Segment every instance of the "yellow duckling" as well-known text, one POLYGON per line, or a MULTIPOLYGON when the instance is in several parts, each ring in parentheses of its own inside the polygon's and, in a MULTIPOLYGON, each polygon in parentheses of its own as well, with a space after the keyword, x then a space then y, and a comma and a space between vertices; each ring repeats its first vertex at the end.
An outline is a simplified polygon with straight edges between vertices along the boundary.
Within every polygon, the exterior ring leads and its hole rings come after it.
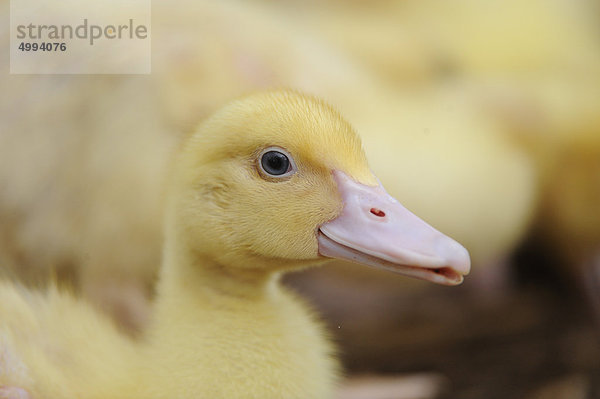
POLYGON ((164 257, 154 318, 143 340, 136 343, 121 335, 88 306, 54 289, 45 295, 30 293, 5 283, 0 289, 0 398, 265 398, 331 398, 340 371, 325 333, 304 303, 278 283, 282 273, 320 263, 329 258, 345 259, 446 285, 459 284, 470 269, 469 253, 459 244, 426 224, 387 194, 369 168, 358 136, 336 111, 318 99, 287 91, 260 93, 234 102, 211 117, 187 140, 175 162, 168 189, 164 257))
POLYGON ((0 137, 0 237, 0 263, 27 281, 39 281, 41 275, 58 269, 58 276, 72 278, 85 297, 105 308, 123 324, 136 329, 147 324, 149 298, 160 262, 163 198, 160 193, 168 159, 179 138, 175 126, 190 130, 192 122, 210 114, 223 100, 266 87, 291 85, 333 101, 359 130, 369 134, 364 137, 365 149, 372 159, 372 167, 392 195, 403 193, 403 202, 427 220, 468 246, 474 264, 484 265, 508 254, 520 240, 530 212, 534 189, 527 179, 532 169, 507 142, 475 106, 456 106, 438 94, 388 90, 371 74, 309 32, 263 4, 236 1, 178 0, 176 7, 171 3, 155 4, 152 82, 123 76, 74 80, 50 76, 0 74, 0 86, 9 94, 0 99, 8 127, 0 137), (40 93, 52 93, 56 101, 47 104, 31 100, 40 93), (496 183, 504 176, 514 176, 510 185, 496 183), (20 113, 9 112, 16 100, 22 105, 20 113), (445 196, 444 208, 436 202, 441 192, 445 196), (390 152, 392 139, 402 153, 390 152))

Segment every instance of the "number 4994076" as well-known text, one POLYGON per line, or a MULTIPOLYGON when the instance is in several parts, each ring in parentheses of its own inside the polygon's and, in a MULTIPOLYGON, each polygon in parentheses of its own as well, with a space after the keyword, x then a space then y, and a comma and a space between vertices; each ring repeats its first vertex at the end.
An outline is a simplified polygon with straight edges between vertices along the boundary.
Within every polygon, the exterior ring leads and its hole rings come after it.
POLYGON ((35 43, 21 42, 18 48, 19 50, 24 51, 66 51, 66 43, 57 43, 49 42, 35 43))

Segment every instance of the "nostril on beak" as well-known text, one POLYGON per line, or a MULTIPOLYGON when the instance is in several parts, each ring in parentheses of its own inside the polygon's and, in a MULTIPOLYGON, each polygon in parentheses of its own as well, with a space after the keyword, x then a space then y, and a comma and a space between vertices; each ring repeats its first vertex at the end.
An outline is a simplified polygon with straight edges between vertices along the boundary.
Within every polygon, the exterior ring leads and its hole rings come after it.
POLYGON ((377 208, 371 208, 370 211, 372 214, 378 217, 385 217, 385 212, 377 208))

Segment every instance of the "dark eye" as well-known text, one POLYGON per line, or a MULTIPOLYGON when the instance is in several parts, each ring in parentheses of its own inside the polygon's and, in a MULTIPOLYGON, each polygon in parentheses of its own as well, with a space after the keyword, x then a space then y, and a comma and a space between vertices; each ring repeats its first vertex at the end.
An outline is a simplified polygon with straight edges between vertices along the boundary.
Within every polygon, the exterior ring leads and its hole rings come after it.
POLYGON ((285 177, 295 172, 295 166, 291 158, 284 150, 277 147, 270 147, 265 150, 260 157, 260 166, 263 172, 268 175, 274 177, 285 177))
POLYGON ((288 157, 284 154, 280 152, 276 151, 269 151, 262 155, 261 164, 265 172, 271 175, 277 176, 285 174, 289 170, 290 164, 288 157))

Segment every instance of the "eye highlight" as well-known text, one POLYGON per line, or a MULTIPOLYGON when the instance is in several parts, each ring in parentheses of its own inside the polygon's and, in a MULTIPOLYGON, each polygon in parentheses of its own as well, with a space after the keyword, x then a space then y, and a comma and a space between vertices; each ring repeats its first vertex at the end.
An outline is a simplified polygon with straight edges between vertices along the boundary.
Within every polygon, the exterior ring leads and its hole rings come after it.
POLYGON ((269 177, 281 178, 289 176, 296 172, 296 167, 292 157, 284 150, 278 147, 268 147, 262 151, 259 157, 258 162, 260 170, 263 174, 269 177))

